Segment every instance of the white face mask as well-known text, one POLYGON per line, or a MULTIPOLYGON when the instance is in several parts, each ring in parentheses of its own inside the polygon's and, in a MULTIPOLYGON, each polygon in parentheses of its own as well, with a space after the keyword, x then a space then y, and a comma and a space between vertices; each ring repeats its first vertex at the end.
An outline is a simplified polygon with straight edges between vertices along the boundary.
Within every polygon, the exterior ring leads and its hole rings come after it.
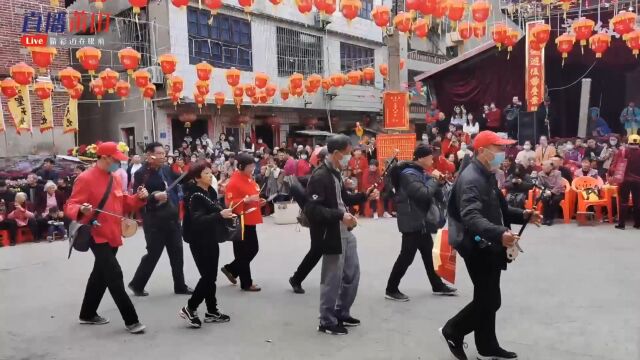
POLYGON ((524 150, 531 150, 531 146, 530 144, 526 144, 523 146, 524 150))
POLYGON ((610 144, 612 145, 616 145, 617 143, 617 139, 610 139, 610 144))
POLYGON ((260 139, 258 141, 258 143, 262 144, 260 143, 264 142, 260 139))
POLYGON ((307 155, 301 155, 301 159, 306 160, 307 159, 307 155))
POLYGON ((570 144, 567 144, 566 146, 565 144, 565 148, 570 151, 574 149, 574 145, 570 144))

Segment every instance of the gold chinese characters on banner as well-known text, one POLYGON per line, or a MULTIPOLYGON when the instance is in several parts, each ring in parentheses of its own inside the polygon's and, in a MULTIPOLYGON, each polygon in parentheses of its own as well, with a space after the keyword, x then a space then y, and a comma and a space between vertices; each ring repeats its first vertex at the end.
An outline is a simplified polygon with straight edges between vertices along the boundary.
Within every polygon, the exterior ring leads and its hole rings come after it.
POLYGON ((63 133, 76 133, 78 130, 78 110, 77 105, 78 103, 76 99, 69 99, 69 103, 65 111, 63 119, 63 133))
POLYGON ((52 102, 51 98, 47 98, 42 101, 43 109, 40 121, 40 132, 43 133, 48 130, 53 129, 53 111, 52 102))
POLYGON ((384 119, 384 129, 405 130, 409 129, 409 92, 400 92, 388 91, 383 93, 384 119))
POLYGON ((9 111, 13 119, 16 129, 19 135, 23 131, 31 132, 32 128, 31 107, 28 86, 20 86, 18 89, 18 95, 8 100, 8 105, 9 111))
POLYGON ((527 22, 526 41, 526 63, 525 68, 526 72, 525 81, 525 96, 527 104, 527 111, 536 111, 538 107, 544 99, 545 93, 545 77, 544 54, 544 48, 537 50, 533 49, 528 45, 533 27, 540 23, 544 23, 544 21, 527 22))

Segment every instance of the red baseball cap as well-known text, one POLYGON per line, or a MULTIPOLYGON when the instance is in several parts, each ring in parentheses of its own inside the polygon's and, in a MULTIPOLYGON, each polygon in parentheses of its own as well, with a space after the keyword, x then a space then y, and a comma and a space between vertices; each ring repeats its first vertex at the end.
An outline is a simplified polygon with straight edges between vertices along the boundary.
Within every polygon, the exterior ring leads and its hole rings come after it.
POLYGON ((128 157, 117 148, 117 144, 114 142, 104 142, 98 145, 96 154, 99 156, 110 156, 120 161, 127 161, 128 157))
POLYGON ((475 138, 473 142, 473 148, 477 151, 480 147, 485 148, 491 145, 500 145, 498 146, 507 145, 511 145, 517 142, 515 141, 517 140, 505 139, 501 137, 493 131, 486 130, 479 133, 475 138))

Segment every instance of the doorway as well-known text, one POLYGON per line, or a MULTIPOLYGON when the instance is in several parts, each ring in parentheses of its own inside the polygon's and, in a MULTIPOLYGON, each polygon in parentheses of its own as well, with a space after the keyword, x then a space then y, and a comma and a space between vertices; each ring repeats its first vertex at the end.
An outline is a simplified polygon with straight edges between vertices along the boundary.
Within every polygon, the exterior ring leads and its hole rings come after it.
POLYGON ((191 143, 196 139, 207 133, 207 119, 198 119, 190 123, 190 127, 185 127, 185 123, 182 122, 175 118, 172 121, 172 139, 173 149, 180 149, 182 141, 187 141, 191 147, 195 144, 191 143))
POLYGON ((275 148, 274 147, 273 141, 274 139, 272 127, 269 125, 255 125, 256 142, 258 138, 262 138, 264 144, 265 144, 271 149, 275 148))
POLYGON ((136 144, 135 139, 135 128, 133 127, 124 127, 126 128, 121 128, 121 136, 123 140, 127 145, 129 147, 129 151, 128 155, 131 156, 136 154, 136 150, 135 148, 136 144))

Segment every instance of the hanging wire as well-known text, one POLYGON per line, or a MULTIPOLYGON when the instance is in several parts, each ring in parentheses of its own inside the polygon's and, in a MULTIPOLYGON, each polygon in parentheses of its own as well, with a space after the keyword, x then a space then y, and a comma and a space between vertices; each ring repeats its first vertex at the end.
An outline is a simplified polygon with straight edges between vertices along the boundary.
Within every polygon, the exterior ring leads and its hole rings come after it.
POLYGON ((588 74, 594 67, 598 61, 599 60, 595 60, 592 65, 588 68, 586 72, 576 80, 570 84, 565 86, 554 88, 549 88, 548 91, 562 90, 570 87, 576 84, 580 81, 586 76, 588 75, 588 74))

